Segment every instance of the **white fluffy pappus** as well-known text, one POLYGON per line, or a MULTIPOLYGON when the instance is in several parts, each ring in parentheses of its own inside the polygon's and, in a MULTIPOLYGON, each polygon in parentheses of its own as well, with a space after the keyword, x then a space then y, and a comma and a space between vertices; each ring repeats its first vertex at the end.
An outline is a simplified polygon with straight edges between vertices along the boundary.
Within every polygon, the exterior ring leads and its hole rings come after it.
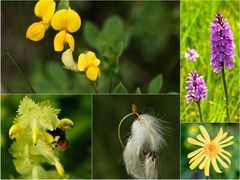
POLYGON ((137 116, 131 127, 131 134, 124 149, 123 156, 124 161, 126 169, 128 174, 136 178, 141 179, 154 179, 158 178, 157 157, 158 152, 160 147, 166 144, 166 143, 163 137, 163 131, 160 125, 160 119, 150 115, 146 114, 138 115, 137 116))

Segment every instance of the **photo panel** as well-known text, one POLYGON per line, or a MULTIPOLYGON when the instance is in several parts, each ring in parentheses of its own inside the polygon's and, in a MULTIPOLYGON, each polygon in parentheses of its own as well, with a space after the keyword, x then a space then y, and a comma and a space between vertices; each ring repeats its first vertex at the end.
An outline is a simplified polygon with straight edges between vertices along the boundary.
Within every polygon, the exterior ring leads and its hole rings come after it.
POLYGON ((179 95, 94 95, 93 98, 93 178, 96 179, 132 179, 130 178, 149 179, 159 178, 166 179, 178 179, 180 176, 180 148, 179 105, 179 95))
POLYGON ((181 122, 240 122, 240 113, 239 109, 240 105, 239 92, 239 73, 240 65, 237 61, 239 58, 239 46, 240 37, 238 24, 240 15, 239 1, 181 1, 180 5, 181 9, 180 13, 181 23, 180 31, 181 41, 180 59, 181 63, 180 74, 181 76, 180 89, 181 122))
POLYGON ((173 2, 131 1, 127 2, 117 1, 56 1, 50 0, 46 2, 42 1, 2 1, 1 41, 2 45, 1 51, 2 65, 2 92, 11 93, 96 93, 117 93, 121 92, 128 93, 143 92, 141 93, 175 92, 179 92, 179 2, 173 2), (48 13, 44 13, 48 9, 48 13))
POLYGON ((73 96, 67 95, 1 95, 1 179, 19 178, 24 179, 59 179, 63 178, 74 179, 91 179, 91 125, 91 96, 83 95, 85 96, 77 95, 73 96))
POLYGON ((181 178, 184 179, 239 179, 239 169, 240 163, 239 150, 239 145, 240 123, 181 123, 181 178))

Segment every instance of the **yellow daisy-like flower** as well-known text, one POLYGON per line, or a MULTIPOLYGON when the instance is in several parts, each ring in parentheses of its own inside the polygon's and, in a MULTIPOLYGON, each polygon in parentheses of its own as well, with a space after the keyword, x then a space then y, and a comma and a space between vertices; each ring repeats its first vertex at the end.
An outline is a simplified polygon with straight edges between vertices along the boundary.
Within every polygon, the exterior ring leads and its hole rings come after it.
POLYGON ((35 15, 40 18, 41 18, 41 20, 40 22, 36 22, 30 25, 27 30, 26 34, 26 38, 27 38, 33 41, 38 41, 44 38, 46 30, 48 29, 56 7, 56 2, 55 4, 54 0, 39 0, 36 4, 34 10, 35 15))
POLYGON ((209 135, 207 131, 204 127, 205 126, 199 126, 201 133, 196 136, 196 139, 190 138, 186 140, 191 144, 196 145, 202 147, 192 152, 187 155, 188 158, 191 158, 189 162, 191 170, 195 169, 198 165, 200 170, 204 169, 204 172, 205 176, 209 176, 210 163, 211 165, 212 163, 214 170, 218 173, 222 173, 218 166, 219 162, 224 168, 228 168, 231 163, 230 159, 231 155, 228 151, 224 150, 224 148, 233 144, 235 142, 231 141, 234 137, 232 136, 227 137, 228 132, 223 133, 222 127, 215 138, 216 139, 211 140, 209 135), (226 162, 227 160, 228 164, 226 162))
POLYGON ((86 75, 89 80, 94 81, 100 76, 100 72, 99 67, 100 61, 96 56, 94 52, 89 51, 86 53, 81 53, 78 58, 78 70, 82 72, 86 72, 86 75))
POLYGON ((64 48, 64 44, 67 43, 68 43, 69 47, 70 47, 71 51, 74 51, 74 39, 72 35, 69 33, 73 33, 75 32, 80 28, 81 24, 81 20, 79 15, 75 11, 70 8, 68 9, 62 9, 56 12, 53 17, 51 23, 52 26, 54 30, 61 31, 55 36, 54 41, 54 47, 55 51, 62 51, 64 48))

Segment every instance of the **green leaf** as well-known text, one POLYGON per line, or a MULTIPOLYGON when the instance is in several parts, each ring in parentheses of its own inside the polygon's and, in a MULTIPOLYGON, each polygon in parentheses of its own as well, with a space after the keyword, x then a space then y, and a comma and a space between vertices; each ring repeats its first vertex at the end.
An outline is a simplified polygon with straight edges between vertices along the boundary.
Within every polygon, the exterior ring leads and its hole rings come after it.
POLYGON ((152 79, 149 85, 148 89, 148 93, 159 93, 162 87, 163 83, 163 79, 162 74, 159 74, 159 75, 152 79))
POLYGON ((87 42, 93 47, 97 49, 100 47, 98 47, 98 43, 97 39, 99 34, 99 31, 97 27, 92 23, 87 21, 84 26, 84 36, 87 42))
POLYGON ((124 31, 124 24, 122 20, 122 19, 117 16, 114 16, 116 15, 110 17, 105 21, 102 33, 105 35, 108 41, 116 41, 119 37, 124 31))
POLYGON ((137 89, 135 91, 136 94, 142 94, 140 87, 137 87, 137 89))
POLYGON ((58 7, 57 8, 58 10, 63 9, 68 9, 70 7, 69 2, 69 0, 60 0, 59 4, 58 2, 58 7))
POLYGON ((124 85, 120 82, 116 87, 115 87, 113 92, 116 93, 122 93, 120 94, 128 93, 127 90, 124 85))

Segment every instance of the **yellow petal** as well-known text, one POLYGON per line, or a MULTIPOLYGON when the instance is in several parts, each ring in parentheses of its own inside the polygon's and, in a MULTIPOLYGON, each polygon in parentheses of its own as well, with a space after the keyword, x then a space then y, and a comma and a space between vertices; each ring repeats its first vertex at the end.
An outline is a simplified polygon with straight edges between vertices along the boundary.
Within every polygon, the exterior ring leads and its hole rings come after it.
POLYGON ((216 154, 216 158, 219 162, 224 168, 228 168, 229 166, 217 155, 216 154))
POLYGON ((71 34, 67 33, 65 38, 65 42, 67 42, 72 52, 73 50, 74 52, 74 48, 75 44, 73 36, 71 34))
POLYGON ((62 30, 64 29, 72 33, 77 31, 80 28, 81 24, 81 20, 79 15, 74 11, 70 9, 62 9, 58 11, 57 11, 54 15, 51 22, 52 27, 56 30, 62 30))
POLYGON ((100 75, 100 71, 98 67, 99 66, 91 65, 90 65, 87 70, 86 73, 87 78, 92 81, 95 81, 98 77, 100 75))
POLYGON ((222 172, 219 168, 217 164, 216 159, 214 156, 211 160, 212 163, 215 171, 218 173, 222 173, 222 172))
POLYGON ((219 144, 223 144, 229 141, 235 137, 231 136, 229 137, 224 140, 219 142, 219 144))
POLYGON ((27 38, 33 41, 39 41, 44 38, 45 32, 47 30, 48 26, 47 26, 41 22, 37 22, 32 24, 28 27, 26 34, 26 38, 27 38))
POLYGON ((205 167, 206 163, 208 160, 209 159, 211 159, 207 156, 206 156, 203 162, 200 164, 199 169, 201 170, 205 167))
POLYGON ((65 30, 63 30, 58 33, 57 34, 54 39, 54 47, 55 51, 62 51, 64 48, 64 44, 67 43, 68 43, 69 46, 72 52, 74 49, 74 39, 72 35, 68 33, 67 34, 65 30))
POLYGON ((58 33, 56 35, 54 39, 54 50, 57 51, 62 51, 64 47, 65 39, 66 34, 64 30, 62 31, 61 31, 58 33))
POLYGON ((73 55, 71 49, 66 50, 64 53, 63 51, 62 57, 62 59, 61 57, 63 63, 65 66, 66 67, 71 70, 77 71, 77 65, 74 60, 73 57, 73 55))
POLYGON ((55 166, 59 175, 62 176, 64 175, 64 170, 62 165, 56 158, 55 160, 55 166))
POLYGON ((199 128, 203 136, 206 141, 206 143, 209 143, 210 142, 210 138, 208 133, 204 126, 200 125, 199 128))
POLYGON ((220 145, 220 148, 223 148, 231 145, 235 143, 233 142, 228 142, 230 143, 220 145))
POLYGON ((66 26, 67 31, 71 32, 71 33, 75 32, 80 28, 81 24, 81 20, 79 15, 74 10, 70 9, 68 10, 67 23, 67 28, 66 26))
POLYGON ((207 144, 206 143, 206 140, 203 138, 201 134, 200 134, 196 136, 197 139, 203 143, 207 144))
POLYGON ((231 160, 225 155, 223 153, 219 152, 218 154, 222 157, 230 164, 231 164, 231 160))
POLYGON ((35 127, 32 131, 32 134, 33 144, 36 144, 38 139, 39 134, 39 130, 36 128, 35 127))
POLYGON ((11 139, 15 139, 16 138, 17 139, 20 135, 21 128, 20 128, 19 124, 13 124, 10 129, 9 132, 9 136, 11 139))
POLYGON ((210 162, 210 157, 209 160, 208 158, 204 167, 204 172, 205 176, 209 176, 210 162))
POLYGON ((191 144, 200 146, 204 146, 206 145, 200 142, 195 139, 191 138, 188 138, 187 141, 191 144))
POLYGON ((231 157, 231 154, 227 151, 223 149, 220 149, 220 152, 224 153, 229 156, 231 157))
POLYGON ((96 58, 96 56, 94 52, 90 51, 87 52, 87 57, 88 63, 89 65, 94 64, 92 65, 98 66, 100 64, 100 60, 96 58))
POLYGON ((195 160, 201 156, 204 152, 205 151, 202 151, 196 155, 192 158, 191 159, 189 162, 190 165, 194 160, 195 160))
POLYGON ((190 164, 190 169, 192 169, 192 170, 196 168, 197 166, 202 160, 205 156, 205 154, 200 155, 197 159, 196 157, 196 161, 195 159, 191 165, 190 164))
POLYGON ((226 133, 218 135, 217 136, 214 140, 214 142, 218 142, 217 143, 223 139, 227 136, 228 132, 224 132, 226 133))
POLYGON ((35 15, 38 17, 42 18, 42 21, 45 23, 50 23, 52 17, 55 11, 56 5, 56 3, 52 0, 39 0, 36 4, 34 10, 35 15))
POLYGON ((85 71, 87 69, 88 65, 87 55, 83 53, 81 53, 78 58, 78 70, 81 71, 85 71))
POLYGON ((192 152, 187 155, 187 158, 190 158, 203 151, 203 148, 199 148, 201 149, 198 149, 192 152))

